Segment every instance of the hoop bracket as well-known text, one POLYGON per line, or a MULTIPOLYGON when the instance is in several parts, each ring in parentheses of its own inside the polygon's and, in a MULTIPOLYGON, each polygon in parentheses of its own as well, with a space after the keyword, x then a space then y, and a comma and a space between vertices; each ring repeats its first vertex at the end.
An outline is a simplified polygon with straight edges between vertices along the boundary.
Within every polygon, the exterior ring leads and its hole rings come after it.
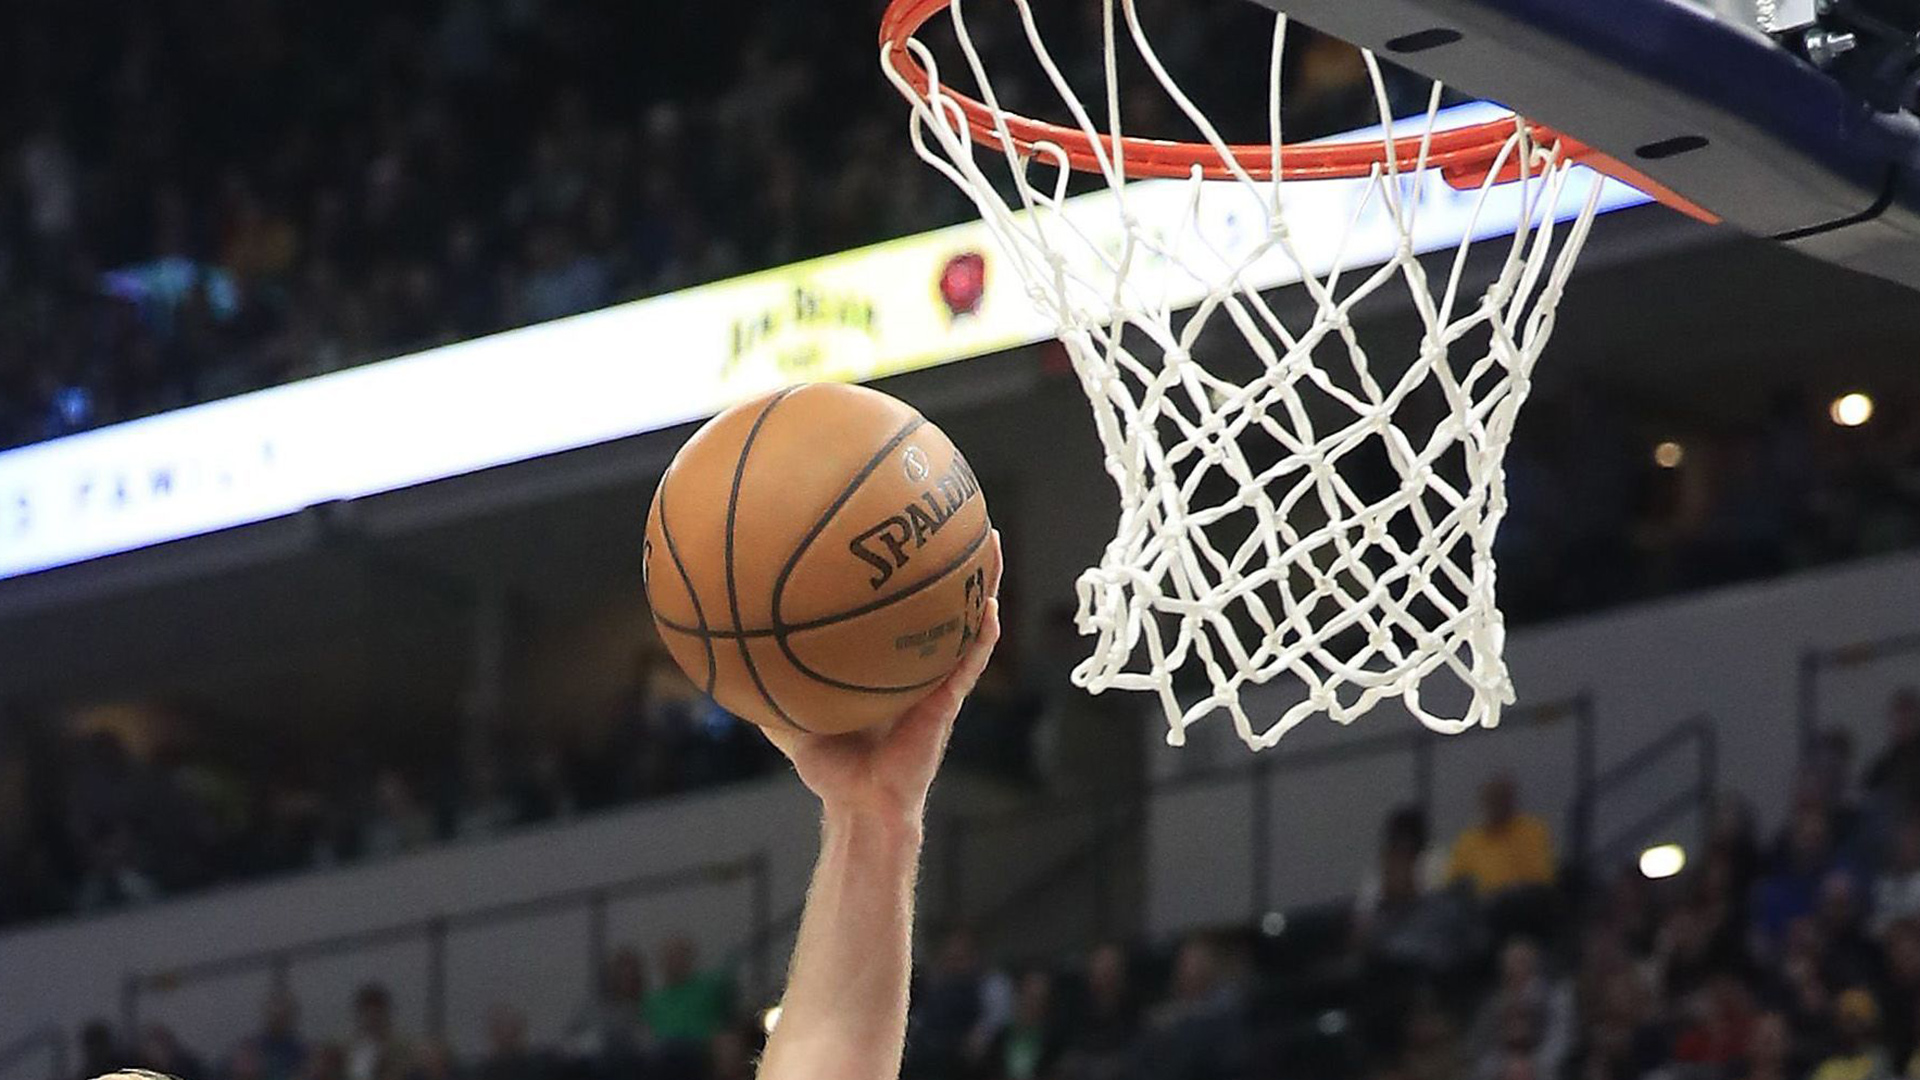
MULTIPOLYGON (((1411 171, 1425 164, 1456 188, 1476 188, 1488 177, 1515 128, 1512 120, 1495 120, 1427 135, 1377 140, 1298 144, 1230 144, 1225 147, 1231 166, 1218 148, 1208 143, 1106 135, 1095 138, 1082 130, 995 110, 973 97, 941 87, 940 100, 960 110, 975 140, 1028 156, 1043 146, 1058 147, 1068 166, 1079 172, 1100 173, 1103 160, 1123 160, 1129 176, 1187 179, 1197 170, 1205 180, 1228 180, 1243 174, 1257 181, 1274 180, 1277 161, 1280 180, 1314 180, 1363 177, 1391 161, 1393 169, 1411 171), (1003 143, 1002 126, 1011 145, 1003 143)), ((891 0, 883 15, 880 30, 881 60, 926 102, 932 94, 932 77, 908 47, 908 42, 928 21, 951 6, 953 0, 891 0)), ((1562 156, 1637 188, 1663 204, 1704 223, 1717 224, 1722 219, 1615 158, 1546 125, 1525 121, 1536 143, 1559 145, 1562 156)), ((1521 163, 1510 161, 1494 180, 1507 182, 1521 178, 1521 163)))

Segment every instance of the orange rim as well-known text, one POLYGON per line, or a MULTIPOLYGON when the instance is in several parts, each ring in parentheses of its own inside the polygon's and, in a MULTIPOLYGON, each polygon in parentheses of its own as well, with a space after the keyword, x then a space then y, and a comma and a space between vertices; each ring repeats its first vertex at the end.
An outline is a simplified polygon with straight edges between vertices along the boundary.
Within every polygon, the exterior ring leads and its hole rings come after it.
MULTIPOLYGON (((1281 179, 1306 180, 1364 177, 1390 160, 1396 170, 1413 171, 1423 162, 1456 188, 1476 188, 1485 181, 1514 130, 1512 119, 1501 119, 1421 136, 1336 143, 1282 144, 1279 155, 1281 179)), ((1186 178, 1196 170, 1207 180, 1233 179, 1237 174, 1211 144, 1105 135, 1096 138, 1079 129, 1008 114, 1003 122, 1015 152, 1030 156, 1043 144, 1059 147, 1059 154, 1074 171, 1100 173, 1101 153, 1120 156, 1130 177, 1186 178)), ((931 76, 907 47, 908 40, 933 17, 950 7, 952 0, 891 0, 883 15, 879 32, 883 59, 925 102, 931 91, 931 76)), ((1637 188, 1660 202, 1705 223, 1718 223, 1718 217, 1616 159, 1545 125, 1525 120, 1536 143, 1559 143, 1563 156, 1637 188)), ((1001 126, 991 108, 974 98, 943 88, 942 99, 960 110, 974 139, 992 146, 1002 147, 1001 126)), ((1273 179, 1274 147, 1269 143, 1227 145, 1226 150, 1241 173, 1261 181, 1273 179)), ((1496 183, 1520 178, 1520 164, 1510 160, 1496 183)))

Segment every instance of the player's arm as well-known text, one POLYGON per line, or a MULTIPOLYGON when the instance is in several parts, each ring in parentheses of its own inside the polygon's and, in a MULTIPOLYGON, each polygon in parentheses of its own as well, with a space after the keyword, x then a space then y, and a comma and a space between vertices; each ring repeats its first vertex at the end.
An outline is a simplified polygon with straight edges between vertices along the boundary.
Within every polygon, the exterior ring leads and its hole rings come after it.
POLYGON ((779 1023, 769 1041, 758 1074, 759 1080, 895 1080, 901 1068, 907 1018, 915 876, 921 848, 925 801, 962 701, 976 683, 998 638, 999 539, 994 534, 992 580, 980 619, 980 633, 952 674, 930 695, 885 732, 824 737, 769 730, 769 737, 790 757, 803 781, 821 798, 823 815, 821 850, 801 921, 779 1023))

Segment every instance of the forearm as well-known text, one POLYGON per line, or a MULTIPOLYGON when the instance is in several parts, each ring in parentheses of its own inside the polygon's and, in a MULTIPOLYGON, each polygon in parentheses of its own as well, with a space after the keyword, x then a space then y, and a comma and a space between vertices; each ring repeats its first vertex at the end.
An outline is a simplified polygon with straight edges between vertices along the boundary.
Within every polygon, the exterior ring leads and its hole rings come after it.
POLYGON ((758 1080, 896 1080, 905 1038, 911 957, 913 891, 922 835, 917 813, 858 814, 827 811, 823 827, 821 849, 795 947, 779 1025, 768 1042, 758 1080))

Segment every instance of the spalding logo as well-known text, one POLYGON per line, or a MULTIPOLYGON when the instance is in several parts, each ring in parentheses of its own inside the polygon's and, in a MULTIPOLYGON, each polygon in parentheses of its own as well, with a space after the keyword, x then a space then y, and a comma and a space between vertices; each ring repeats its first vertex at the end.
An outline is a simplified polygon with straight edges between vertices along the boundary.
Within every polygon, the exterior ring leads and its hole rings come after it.
MULTIPOLYGON (((876 570, 868 584, 876 591, 910 561, 911 553, 923 547, 964 505, 979 493, 978 481, 962 456, 956 452, 951 469, 900 511, 856 536, 849 544, 850 552, 876 570)), ((923 471, 927 468, 923 455, 921 462, 923 471)))

